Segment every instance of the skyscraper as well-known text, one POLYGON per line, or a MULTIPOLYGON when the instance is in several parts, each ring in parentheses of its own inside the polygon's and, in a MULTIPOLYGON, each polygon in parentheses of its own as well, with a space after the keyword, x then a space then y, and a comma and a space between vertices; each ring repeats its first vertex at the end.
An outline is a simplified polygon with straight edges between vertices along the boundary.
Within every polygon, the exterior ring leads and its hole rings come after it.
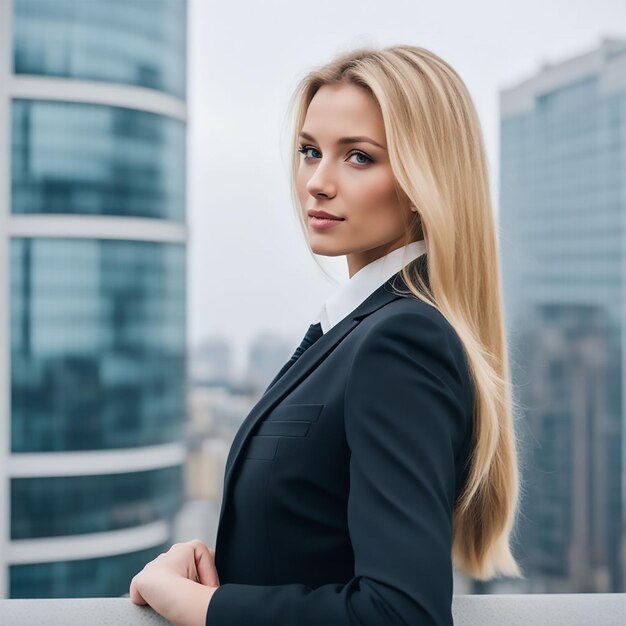
POLYGON ((115 596, 126 592, 133 574, 171 544, 171 523, 183 500, 186 322, 186 0, 2 0, 0 8, 0 350, 0 597, 46 597, 115 596))
POLYGON ((521 404, 522 467, 523 489, 517 555, 537 591, 568 592, 625 592, 626 477, 624 460, 626 404, 622 399, 626 385, 626 334, 626 40, 606 38, 597 49, 542 68, 538 74, 501 92, 501 145, 500 226, 506 313, 516 400, 521 404))

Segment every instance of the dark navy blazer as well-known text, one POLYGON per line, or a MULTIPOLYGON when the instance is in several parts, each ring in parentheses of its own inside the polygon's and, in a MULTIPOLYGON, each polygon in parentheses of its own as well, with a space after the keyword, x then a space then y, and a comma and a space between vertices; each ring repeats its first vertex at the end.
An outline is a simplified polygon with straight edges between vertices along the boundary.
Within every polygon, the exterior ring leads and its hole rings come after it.
POLYGON ((452 624, 452 510, 466 477, 472 446, 474 392, 462 344, 456 332, 439 311, 411 296, 395 295, 392 285, 407 290, 398 272, 306 350, 294 364, 284 366, 238 429, 226 463, 223 497, 217 534, 215 560, 220 583, 208 607, 205 624, 452 624))

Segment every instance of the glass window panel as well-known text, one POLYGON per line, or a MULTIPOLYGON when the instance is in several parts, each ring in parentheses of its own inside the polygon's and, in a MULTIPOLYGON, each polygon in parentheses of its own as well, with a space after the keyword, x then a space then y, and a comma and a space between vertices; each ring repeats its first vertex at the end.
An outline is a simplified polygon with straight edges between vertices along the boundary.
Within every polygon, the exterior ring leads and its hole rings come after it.
POLYGON ((184 244, 133 241, 39 238, 13 238, 11 244, 11 362, 12 452, 25 452, 122 448, 165 443, 181 439, 185 408, 186 260, 184 244))
POLYGON ((111 531, 146 524, 163 519, 171 520, 181 507, 184 490, 182 465, 154 470, 118 474, 23 478, 11 478, 11 539, 26 539, 111 531))
POLYGON ((171 543, 167 542, 162 545, 130 553, 98 558, 49 563, 14 565, 10 566, 10 598, 69 598, 118 597, 128 592, 132 578, 150 561, 169 549, 171 543))
POLYGON ((119 107, 79 103, 21 100, 17 99, 12 102, 12 214, 72 214, 105 215, 159 218, 183 222, 185 218, 186 144, 184 123, 179 120, 156 114, 119 107))
POLYGON ((186 32, 187 0, 18 0, 14 0, 14 73, 19 74, 31 74, 120 83, 146 87, 166 92, 184 100, 186 96, 186 32))

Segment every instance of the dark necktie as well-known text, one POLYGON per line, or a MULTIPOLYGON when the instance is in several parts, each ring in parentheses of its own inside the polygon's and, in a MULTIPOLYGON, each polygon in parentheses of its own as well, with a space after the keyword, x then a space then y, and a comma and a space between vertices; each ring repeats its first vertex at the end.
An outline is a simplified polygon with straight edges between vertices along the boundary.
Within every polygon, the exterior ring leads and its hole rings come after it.
POLYGON ((321 324, 319 322, 315 324, 311 324, 304 337, 300 345, 296 349, 294 353, 287 363, 282 368, 271 382, 264 393, 278 381, 282 376, 295 362, 304 352, 308 348, 324 334, 321 328, 321 324))
POLYGON ((300 344, 296 349, 289 362, 295 362, 302 354, 302 353, 323 335, 320 322, 315 324, 311 324, 300 344))

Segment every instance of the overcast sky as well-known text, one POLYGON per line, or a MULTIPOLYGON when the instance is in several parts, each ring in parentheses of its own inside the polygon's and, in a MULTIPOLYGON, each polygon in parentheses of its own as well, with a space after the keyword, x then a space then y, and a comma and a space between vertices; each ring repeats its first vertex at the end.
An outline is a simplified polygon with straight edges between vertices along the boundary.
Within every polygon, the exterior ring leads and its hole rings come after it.
MULTIPOLYGON (((299 3, 292 0, 236 1, 189 0, 188 224, 190 228, 188 277, 189 343, 192 348, 209 335, 223 335, 235 341, 240 366, 248 343, 260 331, 284 333, 296 346, 324 300, 337 287, 318 270, 299 229, 289 195, 287 105, 296 84, 306 72, 343 51, 363 45, 385 46, 400 43, 427 47, 452 65, 467 84, 481 120, 490 168, 493 199, 497 213, 499 167, 499 91, 535 74, 544 62, 556 62, 597 47, 603 37, 626 37, 626 2, 622 0, 527 0, 523 2, 423 0, 319 0, 299 3)), ((339 283, 348 279, 345 257, 320 258, 339 283)))

